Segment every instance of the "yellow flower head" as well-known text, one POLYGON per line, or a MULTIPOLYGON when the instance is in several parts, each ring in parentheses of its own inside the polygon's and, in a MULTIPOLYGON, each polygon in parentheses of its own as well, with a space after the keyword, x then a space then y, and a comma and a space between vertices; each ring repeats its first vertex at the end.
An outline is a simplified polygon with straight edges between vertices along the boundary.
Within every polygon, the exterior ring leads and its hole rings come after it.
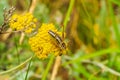
POLYGON ((36 25, 37 19, 33 17, 34 16, 30 13, 26 13, 24 14, 14 14, 10 19, 10 20, 9 24, 12 29, 17 30, 22 30, 26 32, 24 33, 28 33, 28 34, 32 32, 36 27, 36 25))
POLYGON ((62 33, 57 31, 55 28, 56 27, 52 24, 42 24, 42 25, 39 29, 37 34, 34 36, 29 38, 29 43, 31 47, 31 48, 35 53, 38 57, 39 58, 41 59, 42 57, 42 59, 47 58, 48 54, 52 53, 56 56, 59 55, 64 54, 65 50, 63 50, 59 47, 57 41, 47 32, 50 30, 51 30, 61 36, 62 33))

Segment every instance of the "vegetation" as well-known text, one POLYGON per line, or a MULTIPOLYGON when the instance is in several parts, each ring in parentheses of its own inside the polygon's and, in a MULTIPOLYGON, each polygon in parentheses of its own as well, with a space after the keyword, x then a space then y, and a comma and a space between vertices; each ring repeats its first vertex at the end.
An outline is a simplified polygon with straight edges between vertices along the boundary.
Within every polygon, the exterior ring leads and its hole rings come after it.
POLYGON ((0 3, 0 80, 120 80, 120 64, 119 66, 120 60, 120 30, 119 26, 120 22, 119 16, 120 17, 120 0, 1 0, 0 3))

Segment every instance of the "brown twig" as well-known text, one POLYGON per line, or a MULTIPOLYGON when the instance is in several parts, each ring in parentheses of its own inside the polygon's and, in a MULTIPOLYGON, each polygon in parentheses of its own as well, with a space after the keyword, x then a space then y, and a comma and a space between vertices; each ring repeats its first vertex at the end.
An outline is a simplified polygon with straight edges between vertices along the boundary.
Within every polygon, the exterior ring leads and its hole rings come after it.
POLYGON ((4 19, 4 21, 2 25, 1 24, 0 32, 3 32, 6 27, 7 27, 10 20, 10 18, 15 10, 15 7, 11 7, 11 8, 7 10, 5 7, 4 11, 4 15, 3 13, 4 19))
POLYGON ((55 63, 52 74, 51 79, 51 80, 55 80, 56 74, 57 76, 58 69, 60 65, 61 61, 61 56, 57 56, 55 62, 55 63))
POLYGON ((29 10, 30 13, 33 13, 37 3, 37 0, 32 0, 32 3, 29 10))
MULTIPOLYGON (((7 27, 10 20, 10 18, 15 10, 15 7, 11 7, 11 8, 7 10, 5 7, 4 11, 4 15, 3 13, 4 19, 4 21, 0 28, 0 34, 4 33, 5 32, 7 27)), ((4 40, 2 41, 6 40, 7 40, 7 39, 11 33, 12 30, 10 28, 6 30, 8 31, 6 32, 11 32, 3 35, 2 36, 1 40, 4 40)))
MULTIPOLYGON (((33 13, 37 3, 37 0, 32 0, 32 1, 31 5, 29 9, 29 13, 33 13)), ((25 35, 22 31, 21 36, 19 42, 19 44, 23 44, 22 43, 24 39, 25 35)))
POLYGON ((4 41, 8 39, 8 38, 12 32, 12 29, 10 28, 7 30, 8 33, 5 32, 5 35, 3 31, 3 34, 0 34, 1 37, 0 40, 4 41))

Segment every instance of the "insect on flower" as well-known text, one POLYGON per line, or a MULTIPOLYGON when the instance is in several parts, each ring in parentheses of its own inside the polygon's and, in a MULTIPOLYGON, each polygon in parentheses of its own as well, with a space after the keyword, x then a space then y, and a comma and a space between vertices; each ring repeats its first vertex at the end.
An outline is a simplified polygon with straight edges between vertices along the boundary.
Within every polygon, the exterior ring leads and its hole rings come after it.
MULTIPOLYGON (((63 29, 62 38, 55 32, 54 32, 51 30, 48 31, 49 34, 55 39, 57 43, 59 48, 60 48, 61 51, 66 49, 66 44, 64 42, 64 26, 63 29)), ((60 53, 60 55, 61 55, 61 54, 60 53)))
POLYGON ((67 48, 65 43, 62 41, 64 41, 63 37, 64 39, 64 33, 61 38, 61 36, 62 32, 61 32, 56 29, 54 24, 52 23, 42 23, 41 27, 38 29, 38 33, 35 35, 29 38, 29 43, 33 52, 36 54, 39 59, 44 59, 48 57, 48 55, 52 54, 56 56, 63 55, 61 54, 66 54, 67 49, 65 48, 67 48))

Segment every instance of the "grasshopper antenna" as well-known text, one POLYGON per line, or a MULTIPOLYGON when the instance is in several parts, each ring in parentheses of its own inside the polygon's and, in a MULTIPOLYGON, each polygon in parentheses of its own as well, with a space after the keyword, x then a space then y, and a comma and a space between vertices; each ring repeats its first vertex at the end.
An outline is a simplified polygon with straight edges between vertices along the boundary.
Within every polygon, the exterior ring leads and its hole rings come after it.
POLYGON ((63 27, 62 34, 62 40, 64 40, 65 36, 64 31, 65 33, 64 25, 61 26, 63 27))

